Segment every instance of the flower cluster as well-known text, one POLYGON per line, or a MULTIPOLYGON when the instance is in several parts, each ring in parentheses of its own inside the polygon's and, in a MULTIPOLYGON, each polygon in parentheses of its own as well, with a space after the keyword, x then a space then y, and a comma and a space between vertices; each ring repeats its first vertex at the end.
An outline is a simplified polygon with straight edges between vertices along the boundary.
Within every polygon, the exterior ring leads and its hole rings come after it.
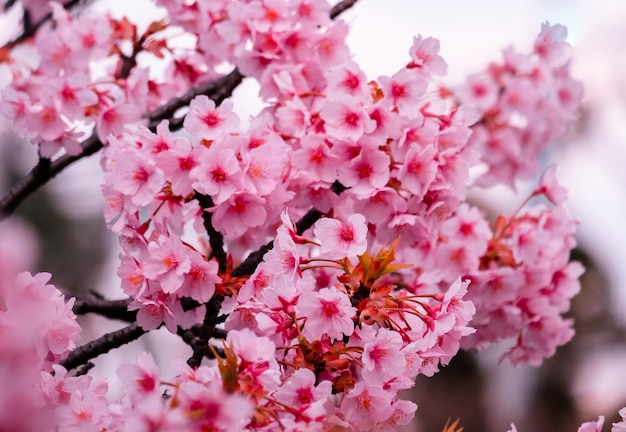
POLYGON ((474 127, 470 144, 481 153, 481 161, 488 167, 479 180, 479 184, 492 185, 504 183, 514 187, 515 179, 531 177, 535 173, 540 154, 544 149, 562 135, 578 108, 582 95, 582 84, 570 77, 568 54, 569 45, 565 41, 567 30, 564 26, 544 24, 535 42, 532 55, 525 55, 509 48, 504 51, 504 60, 500 63, 492 63, 485 72, 470 76, 464 86, 455 92, 463 106, 470 107, 478 114, 478 120, 474 127))
MULTIPOLYGON (((524 363, 539 365, 543 359, 554 354, 556 347, 569 341, 574 333, 571 320, 562 319, 561 314, 569 310, 571 298, 580 291, 579 277, 585 270, 579 262, 569 262, 569 252, 576 244, 573 237, 576 223, 561 205, 551 208, 534 208, 527 211, 520 211, 509 218, 500 217, 496 223, 496 228, 485 253, 481 258, 479 268, 471 272, 472 287, 469 298, 475 303, 478 312, 472 323, 478 330, 476 334, 464 341, 464 348, 478 348, 494 341, 515 336, 518 341, 505 355, 515 364, 524 363)), ((541 186, 532 195, 545 194, 549 197, 553 194, 541 186)), ((551 176, 552 170, 548 170, 546 176, 551 176)))
POLYGON ((40 389, 43 377, 75 348, 81 330, 72 311, 74 299, 65 302, 64 296, 52 285, 48 284, 51 274, 43 273, 33 275, 25 272, 17 275, 11 285, 5 287, 5 296, 0 303, 0 374, 5 392, 0 397, 0 418, 4 427, 11 430, 46 430, 44 425, 53 417, 52 408, 42 401, 40 389))

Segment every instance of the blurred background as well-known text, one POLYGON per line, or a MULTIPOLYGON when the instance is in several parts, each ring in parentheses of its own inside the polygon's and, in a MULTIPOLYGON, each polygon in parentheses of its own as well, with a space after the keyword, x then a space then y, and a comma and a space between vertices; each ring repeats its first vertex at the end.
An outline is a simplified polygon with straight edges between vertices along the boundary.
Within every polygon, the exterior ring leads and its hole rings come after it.
MULTIPOLYGON (((446 85, 459 85, 468 74, 482 70, 490 60, 500 60, 500 50, 510 44, 523 51, 529 49, 543 21, 567 25, 573 50, 573 75, 584 82, 585 92, 581 114, 566 136, 542 158, 542 165, 558 162, 557 177, 569 190, 569 209, 580 221, 575 258, 586 266, 581 294, 575 298, 571 313, 576 323, 576 337, 540 368, 514 367, 507 363, 498 364, 499 352, 496 346, 483 352, 459 355, 434 378, 420 379, 410 396, 419 406, 415 421, 403 431, 440 431, 448 418, 459 418, 465 432, 505 432, 513 421, 519 431, 548 432, 574 431, 584 421, 595 420, 599 414, 607 417, 606 431, 626 401, 626 265, 622 264, 626 253, 626 97, 626 3, 620 0, 509 0, 505 2, 453 0, 431 2, 408 0, 362 0, 343 16, 351 25, 349 40, 356 61, 372 79, 395 71, 407 63, 413 35, 431 36, 441 40, 441 53, 449 65, 446 85)), ((117 239, 104 228, 98 156, 93 156, 72 167, 19 207, 18 217, 38 232, 39 260, 30 270, 51 272, 55 283, 72 293, 99 292, 111 298, 122 297, 115 274, 117 262, 117 239)), ((37 157, 35 148, 10 135, 7 125, 0 125, 0 195, 33 166, 37 157)), ((165 331, 157 331, 116 352, 130 359, 140 351, 155 348, 166 377, 170 358, 187 355, 187 347, 165 331)), ((503 188, 490 189, 476 196, 497 212, 507 214, 536 183, 519 184, 519 196, 503 188)), ((120 15, 124 9, 141 24, 152 20, 149 1, 102 0, 94 6, 120 15)), ((242 119, 256 112, 260 106, 249 103, 259 89, 247 82, 236 92, 235 103, 242 119)), ((84 322, 84 341, 123 325, 90 318, 84 322)), ((11 248, 7 233, 19 229, 14 218, 0 224, 0 247, 10 254, 11 248)), ((94 374, 105 376, 115 369, 118 361, 111 355, 98 359, 94 374)), ((12 16, 0 17, 0 42, 10 36, 12 16)), ((119 391, 112 382, 112 395, 119 391)))

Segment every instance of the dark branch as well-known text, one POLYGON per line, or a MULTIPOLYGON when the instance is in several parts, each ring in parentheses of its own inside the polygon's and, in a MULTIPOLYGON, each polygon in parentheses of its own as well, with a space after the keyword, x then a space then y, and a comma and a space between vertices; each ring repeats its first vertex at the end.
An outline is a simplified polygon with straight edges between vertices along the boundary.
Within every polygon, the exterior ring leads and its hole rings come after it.
POLYGON ((219 273, 221 274, 225 272, 227 267, 227 255, 224 249, 224 241, 222 233, 221 233, 215 229, 212 223, 213 212, 209 211, 214 205, 212 198, 206 195, 196 193, 196 197, 203 211, 202 215, 204 226, 209 236, 209 243, 212 249, 210 258, 214 257, 217 259, 219 266, 219 273))
POLYGON ((305 231, 312 227, 314 223, 322 217, 323 213, 314 208, 311 208, 296 224, 296 231, 298 235, 302 235, 305 231))
POLYGON ((330 14, 330 18, 334 20, 336 18, 341 14, 352 7, 356 4, 357 0, 343 0, 338 3, 331 9, 330 14))
POLYGON ((223 297, 219 295, 215 295, 206 305, 206 311, 204 321, 201 325, 197 325, 188 330, 179 329, 178 333, 185 342, 192 348, 193 352, 192 356, 187 360, 187 364, 191 367, 195 368, 200 366, 203 358, 214 358, 214 354, 209 345, 209 339, 213 337, 225 337, 225 333, 222 329, 217 329, 216 326, 220 321, 218 315, 223 297))
POLYGON ((95 364, 91 362, 88 362, 76 368, 76 370, 74 376, 79 376, 86 375, 94 366, 95 368, 95 364))
POLYGON ((211 337, 221 339, 226 339, 227 333, 227 331, 223 329, 217 328, 213 328, 211 333, 211 337))
POLYGON ((267 252, 273 248, 273 240, 260 248, 256 251, 249 254, 244 261, 235 268, 232 272, 232 277, 237 277, 249 275, 253 274, 257 267, 262 261, 264 256, 267 252))
POLYGON ((71 352, 66 359, 60 362, 60 365, 67 369, 68 371, 86 363, 92 359, 111 350, 119 347, 135 340, 147 332, 136 323, 134 323, 124 328, 106 334, 97 339, 75 349, 71 352))
POLYGON ((78 315, 83 315, 89 313, 94 313, 106 317, 106 318, 119 320, 131 323, 135 321, 137 312, 135 311, 130 311, 127 309, 132 299, 116 300, 108 300, 95 297, 89 297, 87 298, 77 298, 73 307, 73 312, 78 315))
POLYGON ((16 2, 18 0, 7 0, 4 5, 3 10, 6 11, 12 7, 16 2))
POLYGON ((102 148, 102 144, 95 134, 82 143, 83 152, 76 156, 65 155, 52 162, 48 159, 40 159, 37 165, 15 185, 0 201, 0 220, 3 220, 13 213, 19 204, 30 195, 44 185, 71 164, 85 157, 92 155, 102 148))

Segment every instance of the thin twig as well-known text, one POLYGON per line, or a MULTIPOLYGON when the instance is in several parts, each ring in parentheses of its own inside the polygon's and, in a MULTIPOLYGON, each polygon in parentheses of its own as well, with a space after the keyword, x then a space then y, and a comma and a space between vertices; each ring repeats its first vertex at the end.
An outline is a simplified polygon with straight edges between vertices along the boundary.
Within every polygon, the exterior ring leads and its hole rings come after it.
POLYGON ((40 159, 37 165, 16 184, 12 188, 0 201, 0 221, 10 216, 21 202, 74 162, 94 154, 102 148, 102 144, 95 133, 81 144, 83 150, 81 154, 74 156, 65 155, 51 162, 49 159, 40 159))

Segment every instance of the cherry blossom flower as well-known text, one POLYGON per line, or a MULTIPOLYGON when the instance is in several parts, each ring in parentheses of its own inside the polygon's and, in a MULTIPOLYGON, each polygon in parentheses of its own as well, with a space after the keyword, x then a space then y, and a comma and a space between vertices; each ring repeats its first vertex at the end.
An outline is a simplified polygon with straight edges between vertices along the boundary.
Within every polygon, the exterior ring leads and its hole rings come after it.
POLYGON ((364 351, 361 360, 363 363, 363 372, 364 376, 370 383, 377 382, 383 383, 399 375, 404 370, 406 361, 400 350, 403 345, 402 338, 399 333, 382 328, 380 328, 373 339, 368 339, 364 346, 364 351))
POLYGON ((336 219, 328 218, 323 218, 316 222, 314 229, 315 236, 320 240, 321 246, 321 251, 324 256, 330 258, 353 257, 364 252, 367 246, 367 227, 365 223, 365 218, 359 214, 355 214, 350 216, 345 223, 336 219))
POLYGON ((159 370, 152 356, 142 351, 137 358, 136 364, 124 364, 119 367, 117 373, 121 381, 125 383, 127 394, 136 402, 148 397, 152 394, 159 394, 159 378, 158 376, 159 370))
POLYGON ((381 85, 384 95, 385 100, 389 100, 390 104, 402 115, 412 118, 419 116, 419 106, 415 103, 426 94, 427 83, 424 77, 409 70, 404 69, 397 73, 391 78, 384 76, 378 79, 381 85))
POLYGON ((224 101, 218 108, 215 103, 205 95, 200 95, 193 99, 189 105, 190 110, 184 121, 184 127, 190 134, 195 135, 207 140, 213 140, 220 136, 237 131, 239 123, 239 118, 232 110, 233 105, 231 100, 224 101))
POLYGON ((186 381, 181 383, 179 387, 178 398, 181 408, 192 414, 186 424, 194 430, 219 430, 242 431, 252 415, 253 409, 251 402, 242 396, 225 393, 220 383, 206 384, 193 381, 186 381))
POLYGON ((544 172, 541 178, 540 185, 534 192, 536 194, 544 194, 554 205, 559 206, 567 199, 567 190, 559 184, 556 178, 556 165, 550 165, 544 172))
POLYGON ((577 432, 602 432, 602 428, 604 424, 604 416, 599 416, 598 420, 597 421, 589 422, 584 423, 579 427, 577 432))
POLYGON ((341 339, 343 335, 350 336, 354 330, 354 324, 353 320, 356 310, 351 304, 346 294, 333 287, 321 289, 319 292, 310 291, 301 295, 296 308, 299 314, 307 319, 302 333, 311 340, 318 340, 324 335, 334 338, 341 339))
POLYGON ((198 253, 194 251, 189 251, 188 255, 190 262, 189 270, 185 273, 183 282, 177 293, 182 296, 187 296, 200 302, 204 303, 211 299, 215 291, 215 286, 223 281, 218 275, 219 264, 213 260, 207 261, 198 253))
POLYGON ((138 152, 134 151, 123 151, 116 159, 115 169, 109 173, 109 184, 118 191, 129 197, 130 201, 134 204, 140 206, 147 205, 161 189, 163 187, 164 179, 163 172, 142 158, 138 152))
MULTIPOLYGON (((347 23, 330 18, 331 5, 325 0, 193 1, 157 0, 169 19, 137 27, 131 20, 87 13, 71 14, 58 2, 23 1, 31 16, 52 9, 52 25, 42 25, 30 46, 37 61, 22 61, 9 43, 2 54, 10 81, 2 92, 0 111, 20 134, 38 146, 42 159, 93 151, 92 139, 79 143, 93 129, 103 146, 105 221, 119 237, 121 249, 118 273, 138 325, 147 332, 163 325, 195 350, 188 364, 177 358, 175 376, 161 381, 154 359, 147 353, 117 371, 127 393, 120 401, 107 400, 107 383, 58 366, 76 345, 80 330, 73 312, 74 300, 66 300, 44 274, 0 275, 0 379, 6 391, 0 394, 0 417, 10 430, 316 430, 392 430, 411 421, 417 406, 400 398, 419 374, 431 376, 463 348, 478 349, 507 338, 513 347, 503 356, 515 363, 537 364, 573 336, 572 321, 563 317, 579 287, 582 265, 569 261, 576 222, 561 205, 566 196, 549 167, 533 195, 544 194, 555 206, 521 209, 489 226, 479 209, 467 205, 471 171, 479 164, 487 169, 475 184, 508 183, 535 175, 535 157, 561 135, 576 112, 582 93, 581 85, 570 76, 564 27, 544 25, 531 54, 506 49, 502 59, 469 79, 463 88, 435 87, 433 76, 447 73, 436 38, 415 37, 404 67, 370 83, 346 47, 347 23), (264 107, 243 126, 234 110, 230 89, 220 85, 237 75, 222 75, 228 64, 259 85, 264 107), (202 84, 204 93, 173 114, 202 84), (214 360, 199 359, 213 348, 214 360), (165 72, 153 73, 155 59, 165 72), (175 135, 181 125, 188 137, 175 135)), ((600 430, 603 420, 582 425, 580 430, 600 430)), ((19 264, 5 258, 8 272, 19 264)), ((0 258, 8 254, 0 242, 0 258)))
POLYGON ((351 188, 351 192, 367 197, 386 185, 390 178, 389 167, 390 161, 389 156, 385 153, 376 149, 368 148, 368 145, 364 145, 364 151, 362 151, 347 164, 341 164, 338 169, 337 179, 345 186, 351 188))
POLYGON ((286 101, 284 105, 280 107, 276 110, 276 117, 283 131, 290 136, 299 137, 304 137, 307 129, 311 124, 311 116, 306 106, 301 102, 299 98, 294 98, 294 99, 286 101))
POLYGON ((87 87, 89 80, 87 74, 76 72, 70 76, 52 80, 48 85, 59 110, 61 112, 73 119, 79 119, 84 117, 85 108, 98 103, 98 98, 94 91, 87 87))
POLYGON ((228 200, 217 206, 213 214, 213 223, 215 227, 226 235, 233 236, 238 236, 244 233, 249 228, 261 226, 266 221, 267 213, 264 206, 265 200, 262 198, 247 192, 241 192, 232 195, 228 200))
POLYGON ((541 31, 535 42, 534 49, 537 54, 545 61, 552 63, 561 61, 569 45, 564 41, 567 36, 567 28, 561 24, 551 25, 547 22, 542 24, 541 31))
POLYGON ((415 413, 417 409, 417 405, 412 402, 400 399, 398 399, 393 404, 394 411, 390 417, 384 422, 380 423, 375 427, 380 431, 395 431, 398 426, 407 425, 413 420, 415 413))
POLYGON ((51 277, 50 273, 39 273, 33 276, 26 271, 17 275, 14 280, 13 289, 6 294, 4 309, 0 307, 0 324, 5 332, 10 332, 12 340, 16 343, 25 344, 31 344, 37 356, 44 365, 44 369, 64 358, 68 352, 75 348, 80 332, 80 327, 72 310, 74 299, 70 299, 66 304, 64 297, 54 285, 48 284, 51 277))
POLYGON ((269 273, 276 276, 286 275, 292 278, 301 277, 300 262, 300 253, 292 237, 287 231, 283 224, 278 228, 276 237, 274 241, 274 247, 264 257, 264 269, 269 273))
POLYGON ((109 141, 111 135, 118 137, 124 132, 127 125, 137 124, 140 119, 139 114, 140 110, 130 104, 121 102, 119 102, 102 110, 97 122, 97 133, 100 140, 105 143, 109 141))
POLYGON ((421 197, 425 194, 436 175, 438 165, 435 159, 436 151, 433 146, 428 146, 420 150, 413 146, 407 153, 403 164, 398 174, 398 178, 404 187, 416 196, 421 197))
POLYGON ((349 58, 349 50, 345 43, 345 38, 348 32, 348 25, 341 21, 337 21, 317 40, 316 49, 319 59, 320 65, 325 68, 331 66, 341 64, 349 58))
POLYGON ((413 44, 409 52, 412 60, 408 67, 417 68, 425 74, 430 75, 437 75, 442 76, 447 73, 447 65, 444 59, 438 55, 440 47, 440 44, 438 40, 430 37, 424 38, 419 34, 418 36, 414 37, 413 44))
POLYGON ((345 415, 346 419, 359 429, 368 429, 373 423, 386 421, 394 412, 394 408, 392 402, 394 395, 378 386, 371 386, 364 382, 358 382, 355 386, 343 399, 339 410, 345 415))
POLYGON ((315 402, 324 400, 331 395, 332 385, 330 381, 323 381, 316 385, 316 378, 314 373, 308 369, 304 368, 296 370, 275 394, 276 399, 290 406, 309 406, 315 402))
POLYGON ((326 140, 318 136, 305 136, 300 141, 301 149, 294 151, 291 155, 291 163, 297 168, 302 170, 306 169, 309 177, 311 181, 319 181, 331 184, 336 180, 339 161, 337 157, 331 153, 329 146, 326 140))
POLYGON ((191 269, 191 263, 187 249, 178 239, 161 235, 157 242, 151 242, 148 246, 148 251, 149 255, 145 260, 142 269, 145 276, 150 279, 157 280, 164 292, 170 294, 175 292, 180 288, 184 281, 184 275, 191 269))
POLYGON ((626 430, 626 408, 623 408, 619 410, 619 414, 622 418, 621 422, 613 423, 612 426, 611 432, 625 432, 626 430))
POLYGON ((351 61, 348 61, 328 71, 327 80, 327 91, 334 94, 338 93, 344 93, 354 97, 363 98, 369 94, 369 89, 367 85, 365 74, 361 70, 357 64, 351 61))
POLYGON ((193 187, 200 192, 210 195, 217 206, 225 201, 241 187, 242 177, 241 169, 233 151, 229 149, 214 145, 207 149, 204 147, 198 147, 197 154, 197 166, 191 170, 190 175, 193 187))
POLYGON ((325 121, 324 126, 328 134, 333 137, 339 139, 346 139, 356 142, 364 133, 368 133, 374 130, 376 126, 375 122, 371 120, 366 110, 360 106, 358 99, 347 96, 343 97, 343 98, 327 103, 320 112, 320 117, 325 121))
POLYGON ((249 191, 263 196, 268 195, 275 189, 285 168, 286 156, 286 147, 281 144, 274 144, 266 143, 241 155, 243 166, 243 185, 249 191))
POLYGON ((50 99, 47 100, 43 99, 37 104, 27 108, 27 112, 29 124, 29 129, 36 131, 37 135, 43 140, 54 140, 61 136, 68 126, 55 106, 53 101, 50 99))

